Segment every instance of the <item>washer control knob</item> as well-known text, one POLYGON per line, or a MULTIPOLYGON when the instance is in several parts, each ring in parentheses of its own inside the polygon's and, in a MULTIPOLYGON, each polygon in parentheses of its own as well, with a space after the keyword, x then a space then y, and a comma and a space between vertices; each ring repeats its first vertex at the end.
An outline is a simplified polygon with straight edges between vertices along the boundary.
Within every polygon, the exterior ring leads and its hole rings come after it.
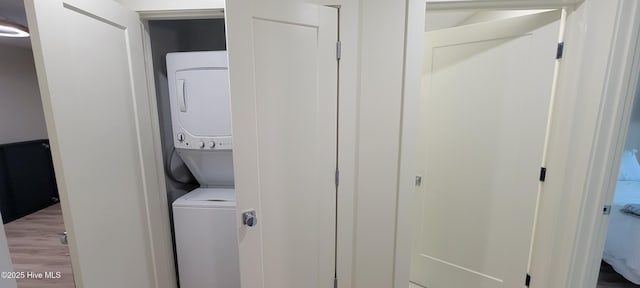
POLYGON ((205 143, 203 141, 199 141, 199 146, 200 148, 204 148, 205 147, 205 143))
POLYGON ((185 139, 185 138, 184 134, 180 133, 178 133, 177 136, 177 138, 179 142, 183 142, 185 139))
POLYGON ((209 148, 215 148, 216 144, 214 141, 210 141, 209 144, 209 148))

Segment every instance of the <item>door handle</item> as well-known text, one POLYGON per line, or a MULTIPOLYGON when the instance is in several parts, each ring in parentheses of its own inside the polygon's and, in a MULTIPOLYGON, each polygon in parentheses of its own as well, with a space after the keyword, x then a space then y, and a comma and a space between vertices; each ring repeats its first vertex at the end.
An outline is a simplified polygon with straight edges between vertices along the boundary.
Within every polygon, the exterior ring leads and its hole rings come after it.
POLYGON ((257 225, 257 221, 256 211, 254 210, 249 210, 242 213, 242 220, 244 225, 251 227, 257 225))
POLYGON ((179 108, 181 112, 187 112, 186 101, 185 84, 185 80, 183 79, 178 79, 177 85, 178 99, 179 104, 179 108))

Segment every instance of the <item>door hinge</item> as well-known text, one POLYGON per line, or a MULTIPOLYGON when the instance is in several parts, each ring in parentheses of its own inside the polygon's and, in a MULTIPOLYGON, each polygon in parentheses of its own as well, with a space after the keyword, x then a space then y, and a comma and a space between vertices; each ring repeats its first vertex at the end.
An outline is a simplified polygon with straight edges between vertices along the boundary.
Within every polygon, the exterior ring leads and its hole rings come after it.
POLYGON ((559 44, 558 42, 557 50, 556 59, 561 59, 563 57, 564 43, 565 42, 560 42, 559 44))
POLYGON ((337 41, 336 44, 336 60, 341 60, 341 41, 337 41))
POLYGON ((610 215, 611 211, 611 205, 605 205, 603 208, 603 215, 610 215))
POLYGON ((339 171, 337 168, 335 171, 335 184, 336 188, 338 187, 339 183, 339 171))
POLYGON ((338 279, 336 278, 334 278, 333 283, 333 287, 336 288, 338 287, 338 279))
POLYGON ((415 186, 421 186, 422 182, 422 177, 420 176, 416 176, 415 179, 415 186))
POLYGON ((530 274, 527 273, 525 279, 525 286, 528 287, 530 286, 531 277, 530 274))
POLYGON ((547 168, 545 167, 541 167, 539 178, 539 181, 544 182, 546 178, 547 168))

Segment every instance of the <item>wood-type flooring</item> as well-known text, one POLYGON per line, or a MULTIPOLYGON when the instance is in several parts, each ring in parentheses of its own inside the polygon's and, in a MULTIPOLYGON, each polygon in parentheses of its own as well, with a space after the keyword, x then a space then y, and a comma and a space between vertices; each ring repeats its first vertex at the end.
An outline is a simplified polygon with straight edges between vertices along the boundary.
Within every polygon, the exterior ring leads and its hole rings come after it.
POLYGON ((12 261, 15 272, 33 273, 60 272, 60 279, 17 279, 18 288, 74 288, 74 285, 68 246, 61 243, 60 239, 61 235, 65 230, 59 203, 29 215, 11 222, 4 225, 12 261))

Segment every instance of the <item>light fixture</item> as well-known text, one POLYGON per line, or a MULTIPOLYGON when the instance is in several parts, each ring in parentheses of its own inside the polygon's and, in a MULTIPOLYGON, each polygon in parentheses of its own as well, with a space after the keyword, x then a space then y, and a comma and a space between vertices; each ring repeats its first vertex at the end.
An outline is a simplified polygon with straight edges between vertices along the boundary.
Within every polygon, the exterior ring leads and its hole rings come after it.
POLYGON ((14 23, 2 20, 0 20, 0 37, 29 37, 29 35, 27 27, 14 23))

